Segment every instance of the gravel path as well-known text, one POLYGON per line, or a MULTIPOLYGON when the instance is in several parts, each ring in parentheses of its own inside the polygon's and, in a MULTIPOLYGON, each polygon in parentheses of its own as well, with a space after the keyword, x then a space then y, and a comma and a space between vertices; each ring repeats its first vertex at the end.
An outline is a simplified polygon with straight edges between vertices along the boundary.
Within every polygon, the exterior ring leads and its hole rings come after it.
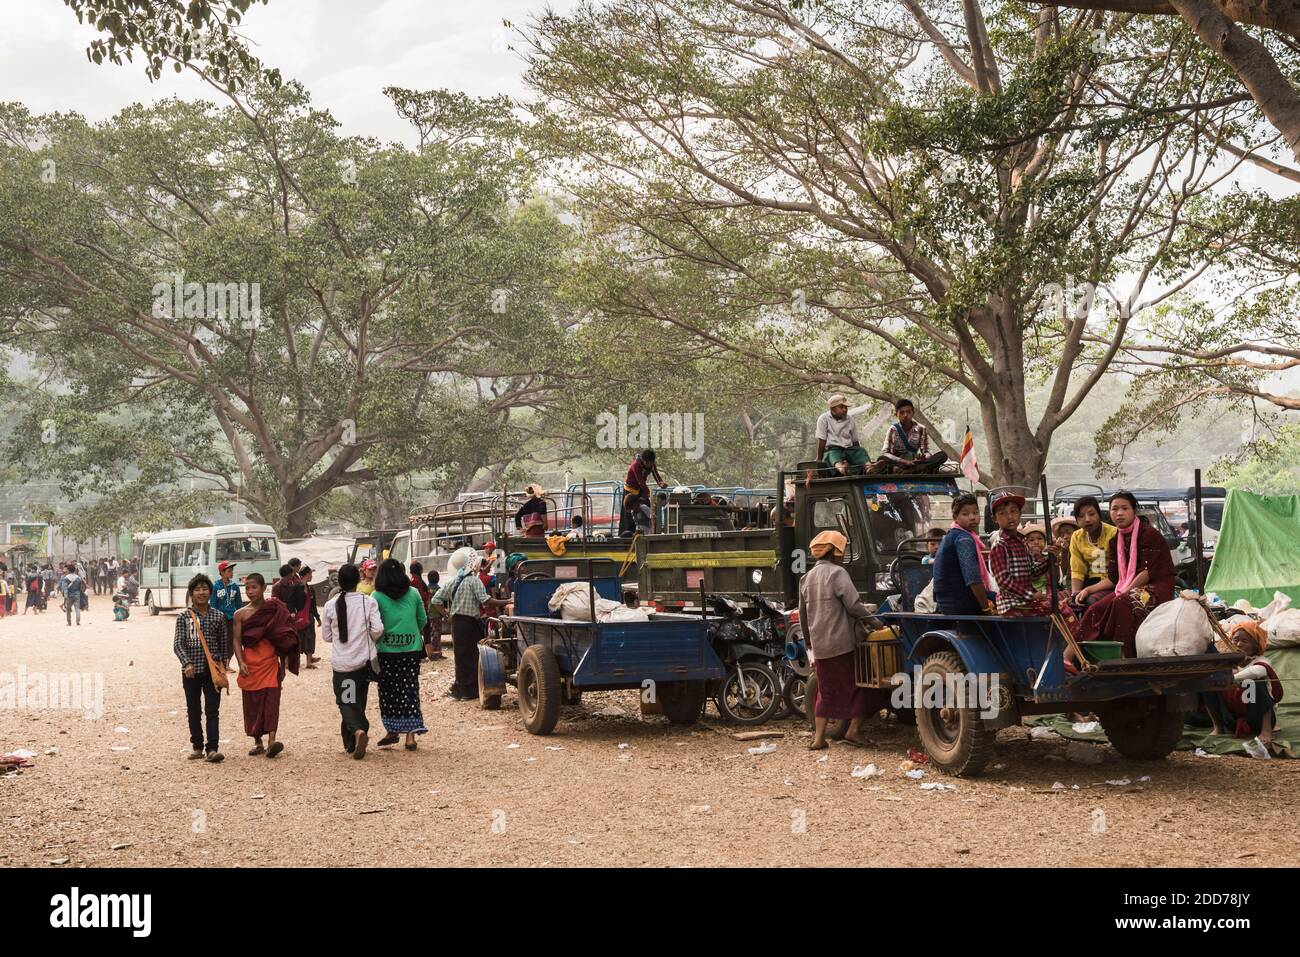
MULTIPOLYGON (((510 695, 499 713, 446 698, 452 663, 427 663, 421 680, 428 733, 415 753, 376 748, 360 763, 342 754, 327 664, 286 680, 280 728, 288 750, 277 760, 248 757, 236 687, 222 706, 223 765, 185 761, 188 742, 179 667, 171 651, 174 615, 151 618, 138 608, 127 623, 112 622, 108 598, 95 598, 80 627, 66 627, 59 613, 0 619, 0 753, 31 749, 34 767, 0 781, 0 866, 202 865, 764 865, 1296 865, 1300 854, 1294 811, 1300 763, 1181 755, 1153 764, 1124 761, 1107 748, 1099 766, 1067 761, 1064 740, 1030 741, 1024 728, 1004 730, 994 769, 979 779, 955 780, 929 773, 918 783, 898 770, 915 738, 912 729, 877 720, 867 726, 874 746, 864 751, 841 744, 819 754, 805 750, 808 735, 792 720, 765 726, 786 732, 773 753, 752 756, 713 715, 685 730, 638 714, 634 692, 587 695, 581 708, 566 708, 556 734, 542 739, 525 733, 510 695), (85 672, 103 679, 103 714, 15 707, 13 681, 51 672, 85 672), (873 761, 886 775, 854 779, 850 771, 873 761), (956 791, 922 791, 921 783, 955 783, 956 791), (621 716, 596 714, 617 707, 621 716)), ((371 695, 371 720, 378 729, 377 696, 371 695)))

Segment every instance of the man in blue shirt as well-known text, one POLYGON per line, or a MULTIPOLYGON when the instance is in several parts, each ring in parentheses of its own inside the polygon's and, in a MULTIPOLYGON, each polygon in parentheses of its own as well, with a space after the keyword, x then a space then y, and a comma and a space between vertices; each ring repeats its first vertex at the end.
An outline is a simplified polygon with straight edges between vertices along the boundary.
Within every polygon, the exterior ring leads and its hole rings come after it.
POLYGON ((961 494, 954 498, 952 504, 953 525, 940 543, 935 555, 933 567, 934 598, 941 615, 976 615, 992 612, 992 602, 986 586, 986 563, 980 554, 981 548, 977 538, 980 515, 978 500, 972 494, 961 494))
POLYGON ((228 561, 221 561, 217 566, 220 578, 214 590, 209 606, 223 614, 228 622, 232 621, 235 613, 244 604, 239 584, 233 581, 233 570, 236 564, 228 561))

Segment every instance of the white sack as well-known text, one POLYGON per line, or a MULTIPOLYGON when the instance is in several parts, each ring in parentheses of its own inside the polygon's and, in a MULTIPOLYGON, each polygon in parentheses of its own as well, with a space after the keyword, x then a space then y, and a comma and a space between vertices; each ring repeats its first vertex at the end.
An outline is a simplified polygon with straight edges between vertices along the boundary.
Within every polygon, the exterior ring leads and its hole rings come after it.
MULTIPOLYGON (((562 619, 573 621, 590 621, 592 617, 589 595, 589 583, 585 581, 572 581, 559 585, 547 604, 551 612, 560 611, 562 619)), ((596 618, 601 619, 619 607, 623 607, 621 602, 605 599, 597 595, 596 600, 596 618)))
POLYGON ((1185 591, 1152 610, 1139 627, 1135 637, 1136 653, 1139 658, 1197 655, 1206 653, 1215 635, 1206 610, 1197 600, 1193 592, 1185 591))
POLYGON ((1270 651, 1275 648, 1300 646, 1300 609, 1285 608, 1261 623, 1268 636, 1268 647, 1270 651))

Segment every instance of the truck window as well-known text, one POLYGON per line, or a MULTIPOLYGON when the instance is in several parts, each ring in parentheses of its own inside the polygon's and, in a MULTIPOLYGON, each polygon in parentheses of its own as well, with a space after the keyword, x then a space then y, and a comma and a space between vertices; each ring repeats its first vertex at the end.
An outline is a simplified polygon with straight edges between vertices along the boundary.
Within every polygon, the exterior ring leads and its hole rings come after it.
POLYGON ((1203 513, 1203 521, 1206 526, 1216 531, 1221 530, 1224 505, 1224 501, 1203 501, 1202 505, 1203 513))
POLYGON ((410 541, 408 536, 404 535, 400 535, 395 537, 389 549, 388 557, 396 560, 404 564, 407 562, 409 555, 409 547, 410 541))
POLYGON ((929 525, 928 514, 930 507, 926 496, 902 492, 876 493, 868 492, 865 502, 871 527, 871 536, 879 554, 892 554, 897 552, 899 544, 909 539, 924 535, 929 525))
POLYGON ((812 533, 813 537, 822 531, 829 530, 839 531, 849 540, 845 558, 846 563, 854 562, 861 553, 861 546, 854 521, 851 503, 846 497, 839 496, 814 500, 812 518, 813 529, 812 533))

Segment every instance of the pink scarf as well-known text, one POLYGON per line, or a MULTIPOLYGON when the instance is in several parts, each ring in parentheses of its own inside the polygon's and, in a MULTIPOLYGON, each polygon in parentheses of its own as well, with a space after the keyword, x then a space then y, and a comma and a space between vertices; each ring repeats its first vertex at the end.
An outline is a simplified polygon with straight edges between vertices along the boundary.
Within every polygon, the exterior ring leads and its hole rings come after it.
POLYGON ((1119 574, 1119 580, 1114 588, 1117 593, 1124 593, 1130 588, 1139 571, 1138 564, 1138 533, 1141 520, 1136 517, 1127 529, 1117 529, 1116 542, 1117 562, 1119 574), (1125 554, 1125 537, 1129 538, 1127 554, 1125 554))
POLYGON ((991 595, 996 593, 996 588, 988 568, 986 558, 986 548, 979 535, 964 528, 954 521, 950 527, 965 532, 973 538, 976 547, 978 564, 986 591, 991 595))

